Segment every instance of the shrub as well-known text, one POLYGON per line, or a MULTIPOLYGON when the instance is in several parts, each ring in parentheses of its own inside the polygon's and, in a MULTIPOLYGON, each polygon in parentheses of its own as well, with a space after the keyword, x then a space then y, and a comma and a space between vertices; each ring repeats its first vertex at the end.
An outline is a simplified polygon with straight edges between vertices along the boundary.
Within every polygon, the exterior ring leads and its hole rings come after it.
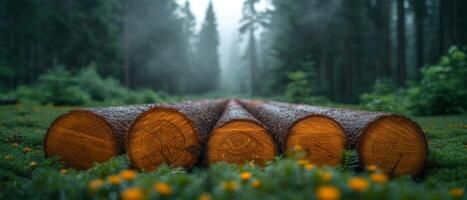
POLYGON ((46 72, 46 73, 39 76, 39 81, 36 86, 31 86, 30 90, 32 95, 26 98, 36 100, 42 103, 51 103, 55 105, 82 105, 90 101, 91 99, 88 93, 83 90, 76 85, 76 81, 72 74, 62 66, 58 66, 51 69, 46 72))
POLYGON ((449 50, 448 55, 442 56, 438 64, 421 69, 422 79, 419 85, 413 86, 408 90, 408 94, 410 101, 409 109, 416 114, 428 115, 429 114, 439 114, 462 113, 466 111, 467 107, 467 79, 467 61, 465 52, 455 47, 453 47, 449 50))
POLYGON ((361 105, 366 109, 374 111, 384 111, 401 113, 406 111, 406 99, 404 94, 404 90, 396 90, 396 87, 388 81, 377 81, 373 87, 372 92, 363 94, 360 97, 361 105))
POLYGON ((307 74, 302 71, 298 71, 296 72, 292 72, 288 74, 288 77, 290 81, 286 88, 285 95, 288 101, 296 103, 303 102, 304 100, 312 95, 312 90, 309 83, 307 79, 307 74))
POLYGON ((76 77, 76 82, 78 87, 87 92, 90 96, 92 100, 97 101, 102 101, 114 99, 120 99, 124 96, 126 92, 128 92, 126 88, 122 87, 119 82, 115 79, 111 78, 105 78, 101 77, 97 71, 96 67, 92 65, 92 66, 87 67, 80 70, 76 77))

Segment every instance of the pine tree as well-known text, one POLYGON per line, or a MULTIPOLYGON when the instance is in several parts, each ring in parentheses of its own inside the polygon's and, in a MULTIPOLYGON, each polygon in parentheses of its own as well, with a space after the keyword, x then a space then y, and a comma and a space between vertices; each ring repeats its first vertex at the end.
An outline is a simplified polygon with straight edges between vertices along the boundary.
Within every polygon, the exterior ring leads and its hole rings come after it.
POLYGON ((256 10, 255 5, 261 0, 245 0, 243 4, 243 17, 241 21, 242 23, 239 31, 243 34, 248 33, 248 42, 246 51, 244 56, 250 68, 250 73, 251 95, 253 96, 257 94, 258 87, 257 86, 258 61, 258 54, 256 36, 256 32, 261 26, 265 24, 264 15, 256 10))
POLYGON ((193 92, 198 93, 202 93, 210 91, 217 89, 219 82, 220 72, 218 46, 219 48, 219 36, 217 28, 217 22, 213 6, 212 1, 210 1, 202 27, 198 35, 196 47, 196 68, 194 71, 194 77, 195 83, 193 86, 193 92))

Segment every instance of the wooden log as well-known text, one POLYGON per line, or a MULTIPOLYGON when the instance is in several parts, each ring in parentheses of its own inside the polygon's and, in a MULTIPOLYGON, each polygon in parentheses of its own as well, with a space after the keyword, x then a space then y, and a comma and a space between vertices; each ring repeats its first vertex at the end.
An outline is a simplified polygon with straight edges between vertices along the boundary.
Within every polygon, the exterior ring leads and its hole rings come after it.
POLYGON ((340 164, 342 152, 345 150, 346 141, 343 129, 335 120, 326 115, 309 112, 305 112, 298 109, 282 106, 278 106, 268 103, 260 101, 253 101, 241 100, 242 105, 264 124, 268 127, 278 144, 282 153, 294 147, 299 146, 307 153, 306 157, 312 164, 334 166, 340 164))
POLYGON ((410 175, 415 176, 422 172, 427 155, 428 149, 427 143, 425 135, 419 125, 408 118, 400 115, 390 113, 378 112, 374 112, 346 109, 320 107, 305 105, 294 105, 276 102, 271 104, 273 104, 301 110, 305 112, 309 112, 325 114, 333 118, 340 123, 343 127, 349 143, 349 147, 356 148, 359 155, 359 159, 361 167, 372 165, 376 165, 385 172, 393 176, 410 175))
POLYGON ((267 161, 272 160, 276 154, 276 150, 273 139, 267 129, 256 118, 241 107, 235 100, 230 100, 224 112, 210 135, 207 145, 206 155, 208 164, 224 161, 229 163, 244 164, 247 162, 252 161, 260 165, 265 165, 267 161))
POLYGON ((225 100, 218 100, 214 101, 204 100, 198 101, 159 105, 154 107, 140 115, 129 129, 128 150, 129 157, 134 168, 141 170, 146 170, 150 171, 165 163, 173 167, 179 167, 190 168, 196 164, 201 153, 202 147, 206 143, 208 135, 219 118, 227 101, 225 100))
POLYGON ((82 170, 90 168, 93 163, 106 161, 115 156, 125 152, 125 145, 126 133, 132 121, 141 113, 150 107, 149 105, 144 105, 140 106, 130 106, 102 108, 77 109, 64 114, 58 117, 50 126, 45 137, 44 146, 45 157, 51 157, 58 156, 61 161, 67 166, 82 170))

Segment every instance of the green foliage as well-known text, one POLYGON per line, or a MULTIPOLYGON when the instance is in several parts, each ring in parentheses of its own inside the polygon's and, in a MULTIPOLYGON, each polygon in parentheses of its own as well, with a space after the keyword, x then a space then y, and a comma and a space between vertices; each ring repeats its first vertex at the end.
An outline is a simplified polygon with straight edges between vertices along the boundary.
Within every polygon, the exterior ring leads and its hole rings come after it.
POLYGON ((285 94, 284 95, 285 99, 284 100, 295 103, 301 103, 318 104, 322 105, 328 103, 329 101, 326 97, 313 95, 313 88, 309 81, 309 75, 302 71, 295 71, 297 72, 292 72, 288 74, 289 81, 290 81, 286 88, 285 94))
POLYGON ((72 108, 26 105, 0 106, 0 167, 0 199, 119 199, 122 193, 130 187, 140 188, 144 196, 150 199, 196 199, 203 194, 208 194, 214 199, 316 199, 316 191, 320 186, 329 185, 340 191, 342 199, 454 199, 448 192, 451 188, 467 186, 465 166, 467 162, 467 150, 463 145, 467 141, 466 116, 421 117, 416 119, 428 136, 430 152, 426 171, 427 177, 415 182, 406 177, 392 180, 382 184, 372 181, 367 172, 354 172, 356 157, 355 151, 345 151, 343 158, 343 165, 336 168, 319 168, 315 166, 310 170, 295 158, 277 158, 264 168, 249 164, 239 166, 220 163, 207 168, 197 168, 190 172, 180 169, 174 169, 164 166, 153 172, 141 172, 132 180, 122 180, 119 184, 111 185, 107 178, 111 175, 117 175, 123 170, 129 168, 129 160, 124 156, 116 157, 108 162, 96 165, 88 171, 77 171, 63 167, 56 158, 45 159, 43 153, 43 138, 47 128, 54 118, 72 108), (347 185, 348 180, 356 176, 363 177, 369 184, 368 190, 360 193, 353 190, 347 185), (173 190, 165 197, 154 189, 154 184, 163 182, 173 190), (104 184, 92 191, 89 184, 94 180, 102 180, 104 184), (321 175, 324 172, 332 174, 331 181, 324 181, 321 175), (239 175, 244 172, 252 173, 252 178, 244 180, 239 175), (256 188, 251 185, 257 180, 261 184, 256 188), (24 154, 24 148, 31 148, 30 152, 24 154), (31 162, 37 162, 37 167, 31 167, 31 162), (12 159, 5 159, 10 155, 12 159))
POLYGON ((464 113, 467 109, 467 61, 465 52, 455 47, 453 47, 449 50, 448 55, 442 57, 437 65, 429 66, 421 70, 423 78, 419 84, 409 89, 408 93, 411 103, 409 107, 414 113, 426 115, 433 114, 464 113))
POLYGON ((59 66, 49 70, 44 74, 40 76, 39 80, 36 84, 29 86, 19 86, 16 91, 17 98, 23 103, 34 103, 60 105, 84 105, 89 104, 94 105, 94 102, 106 102, 109 104, 140 104, 164 102, 171 98, 165 93, 157 93, 151 90, 143 90, 131 91, 121 85, 116 79, 110 78, 102 78, 97 71, 96 67, 92 66, 84 68, 74 75, 62 66, 59 66))
POLYGON ((396 90, 395 86, 389 82, 385 82, 377 81, 373 87, 372 93, 365 93, 360 96, 361 105, 367 110, 376 111, 386 111, 391 112, 402 113, 407 112, 406 107, 407 101, 404 94, 404 90, 396 90))

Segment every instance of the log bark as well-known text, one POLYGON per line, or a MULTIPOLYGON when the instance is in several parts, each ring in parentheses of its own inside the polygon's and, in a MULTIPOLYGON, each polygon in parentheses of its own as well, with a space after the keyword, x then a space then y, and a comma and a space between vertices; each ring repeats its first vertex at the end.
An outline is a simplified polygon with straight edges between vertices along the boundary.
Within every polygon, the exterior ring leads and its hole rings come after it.
POLYGON ((408 175, 417 175, 421 173, 423 169, 428 150, 427 142, 425 138, 425 135, 419 125, 408 118, 404 116, 390 113, 365 111, 348 109, 330 108, 305 105, 295 105, 284 103, 272 102, 271 104, 283 107, 286 109, 296 109, 305 112, 321 114, 329 116, 339 122, 343 128, 348 142, 348 146, 356 149, 359 155, 359 160, 362 167, 370 165, 376 165, 385 172, 393 176, 408 175))
POLYGON ((210 164, 222 161, 230 163, 241 164, 252 161, 260 165, 265 165, 267 161, 272 160, 276 154, 276 150, 273 139, 264 125, 234 100, 230 100, 226 107, 226 108, 209 137, 206 153, 207 164, 210 164))
POLYGON ((242 105, 264 124, 271 132, 282 153, 292 148, 300 147, 307 153, 306 158, 311 162, 318 165, 327 165, 334 166, 340 164, 342 152, 345 148, 346 139, 342 128, 339 124, 327 115, 302 111, 292 107, 278 106, 270 103, 259 101, 252 101, 242 100, 242 105))
POLYGON ((44 143, 44 151, 46 157, 51 157, 58 156, 61 161, 67 166, 82 170, 90 168, 96 162, 105 162, 114 156, 122 154, 126 152, 125 143, 128 129, 133 120, 141 113, 150 107, 150 105, 143 105, 139 106, 127 106, 119 107, 78 109, 71 111, 60 116, 52 123, 47 132, 44 143))
POLYGON ((140 115, 129 129, 128 150, 129 157, 134 168, 142 170, 153 170, 164 163, 174 167, 179 167, 190 168, 196 164, 199 159, 202 148, 205 144, 209 134, 222 113, 227 100, 217 100, 213 101, 207 100, 160 105, 154 107, 140 115))

